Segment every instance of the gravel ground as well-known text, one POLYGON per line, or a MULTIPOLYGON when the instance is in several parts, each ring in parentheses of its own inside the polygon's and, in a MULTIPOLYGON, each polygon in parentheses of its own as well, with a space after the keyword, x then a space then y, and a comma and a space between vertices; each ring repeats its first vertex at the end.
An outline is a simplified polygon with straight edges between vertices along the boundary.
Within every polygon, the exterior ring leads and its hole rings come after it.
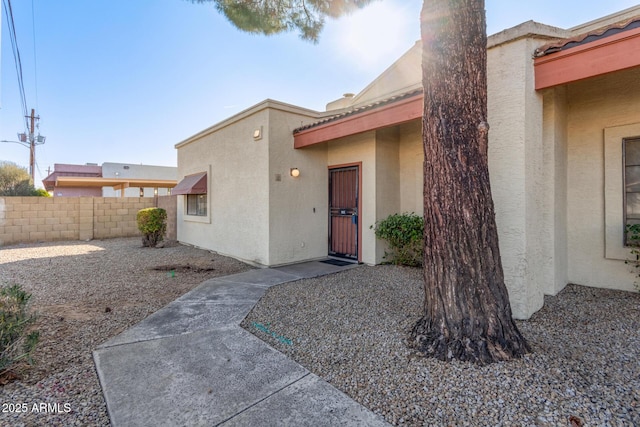
POLYGON ((121 238, 99 241, 46 243, 0 247, 0 284, 16 283, 32 294, 31 307, 39 315, 35 328, 40 331, 40 341, 34 355, 37 364, 16 381, 0 387, 0 426, 94 426, 109 425, 106 407, 95 370, 91 352, 100 344, 131 326, 209 278, 236 273, 250 269, 248 265, 207 251, 173 243, 163 248, 142 248, 140 238, 121 238))
POLYGON ((270 289, 244 321, 242 326, 395 425, 458 426, 640 426, 640 294, 569 285, 555 297, 546 297, 544 308, 527 321, 518 321, 518 326, 533 348, 533 353, 514 361, 481 367, 459 362, 444 363, 423 357, 407 348, 405 340, 414 322, 420 317, 423 298, 420 270, 393 266, 359 267, 334 275, 283 284, 270 289), (253 323, 262 324, 261 331, 253 323))

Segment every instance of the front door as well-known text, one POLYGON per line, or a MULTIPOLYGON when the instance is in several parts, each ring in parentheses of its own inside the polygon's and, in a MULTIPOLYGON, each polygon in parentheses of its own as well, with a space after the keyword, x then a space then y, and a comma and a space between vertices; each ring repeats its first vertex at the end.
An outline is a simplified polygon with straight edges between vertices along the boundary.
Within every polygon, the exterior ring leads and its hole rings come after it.
POLYGON ((358 260, 358 227, 359 169, 358 165, 331 169, 329 171, 329 255, 356 260, 358 260))

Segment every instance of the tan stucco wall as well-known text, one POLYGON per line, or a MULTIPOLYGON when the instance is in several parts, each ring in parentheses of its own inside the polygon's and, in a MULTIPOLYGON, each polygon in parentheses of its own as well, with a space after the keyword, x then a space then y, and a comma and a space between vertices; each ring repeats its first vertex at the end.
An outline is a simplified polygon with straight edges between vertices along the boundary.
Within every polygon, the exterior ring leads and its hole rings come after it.
POLYGON ((400 136, 399 157, 400 183, 400 212, 414 213, 422 215, 424 210, 423 195, 423 163, 424 155, 421 130, 421 121, 418 120, 399 127, 400 136))
POLYGON ((544 152, 542 130, 543 117, 542 96, 534 91, 534 75, 531 54, 542 41, 528 37, 494 46, 488 50, 488 105, 490 130, 489 137, 489 169, 499 237, 499 242, 504 274, 513 313, 515 318, 526 318, 543 306, 543 283, 554 279, 549 265, 545 265, 545 245, 539 237, 541 233, 548 235, 552 232, 551 225, 544 216, 545 191, 544 184, 544 152))
POLYGON ((554 295, 563 289, 568 282, 567 271, 568 265, 567 240, 567 110, 566 87, 559 87, 546 91, 543 95, 543 186, 546 190, 545 194, 542 214, 547 227, 541 231, 540 237, 543 248, 543 260, 547 275, 542 283, 544 293, 554 295))
POLYGON ((617 73, 611 76, 598 77, 569 85, 567 90, 568 108, 567 118, 568 150, 567 194, 568 202, 568 281, 583 285, 632 290, 634 277, 622 260, 625 254, 622 245, 622 166, 621 149, 622 137, 640 136, 640 68, 617 73))
POLYGON ((323 144, 302 150, 293 149, 292 130, 309 121, 309 117, 275 109, 270 109, 269 114, 269 171, 267 179, 269 186, 269 265, 278 265, 326 257, 328 248, 327 238, 328 234, 328 192, 327 145, 323 144), (290 175, 290 168, 299 168, 300 174, 296 179, 290 175))
POLYGON ((186 215, 186 196, 178 197, 178 240, 187 243, 258 264, 268 264, 268 245, 269 185, 268 132, 263 131, 268 127, 268 113, 266 109, 262 109, 245 118, 230 124, 183 146, 178 151, 178 176, 181 180, 184 176, 200 172, 208 173, 207 217, 186 215), (262 139, 254 140, 253 131, 263 127, 262 139))
POLYGON ((322 149, 294 150, 292 132, 296 127, 317 120, 318 116, 310 111, 269 100, 259 104, 178 144, 178 178, 198 172, 208 172, 207 217, 186 215, 185 196, 178 197, 178 213, 177 232, 179 241, 208 249, 258 265, 277 265, 326 256, 326 196, 327 190, 321 182, 312 179, 326 177, 326 156, 322 149), (289 174, 290 167, 299 167, 302 175, 294 181, 289 174), (254 138, 255 130, 260 130, 260 137, 254 138), (276 175, 280 175, 280 181, 276 181, 276 175))
MULTIPOLYGON (((391 214, 398 213, 400 209, 400 183, 399 162, 400 132, 398 127, 385 129, 376 131, 376 144, 375 148, 376 166, 375 172, 376 178, 375 182, 376 202, 376 221, 382 220, 391 214)), ((384 242, 376 240, 376 264, 384 261, 386 246, 384 242)))

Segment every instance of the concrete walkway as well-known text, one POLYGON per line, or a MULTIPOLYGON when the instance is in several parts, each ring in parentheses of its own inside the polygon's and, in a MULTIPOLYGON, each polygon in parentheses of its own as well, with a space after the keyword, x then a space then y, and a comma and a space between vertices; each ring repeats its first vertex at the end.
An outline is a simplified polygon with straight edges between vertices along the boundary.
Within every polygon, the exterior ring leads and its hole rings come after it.
POLYGON ((251 270, 243 273, 208 280, 128 330, 104 343, 92 353, 113 426, 334 426, 387 426, 382 419, 321 379, 240 327, 239 324, 270 286, 296 280, 334 273, 354 266, 339 267, 317 261, 276 268, 251 270))

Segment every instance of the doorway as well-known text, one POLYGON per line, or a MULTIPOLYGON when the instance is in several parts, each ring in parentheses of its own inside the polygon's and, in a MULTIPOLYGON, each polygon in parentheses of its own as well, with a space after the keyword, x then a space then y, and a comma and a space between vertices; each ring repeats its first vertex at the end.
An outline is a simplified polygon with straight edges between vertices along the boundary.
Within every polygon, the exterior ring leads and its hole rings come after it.
POLYGON ((359 207, 360 165, 329 168, 329 255, 342 258, 358 261, 359 257, 359 207))

